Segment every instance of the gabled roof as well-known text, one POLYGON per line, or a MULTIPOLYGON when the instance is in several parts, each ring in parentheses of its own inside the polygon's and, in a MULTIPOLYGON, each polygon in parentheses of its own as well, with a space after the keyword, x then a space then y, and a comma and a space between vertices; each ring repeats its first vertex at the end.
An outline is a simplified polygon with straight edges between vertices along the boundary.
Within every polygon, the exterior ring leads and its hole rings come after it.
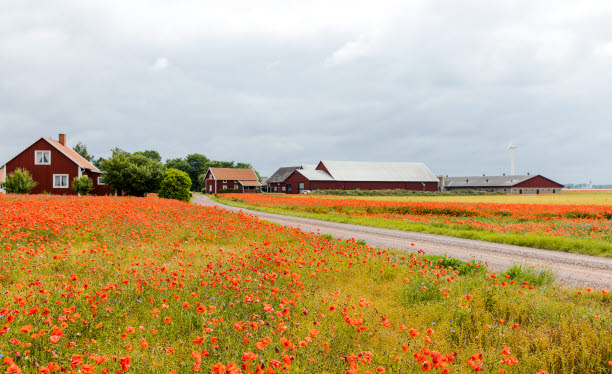
POLYGON ((220 180, 232 180, 249 181, 247 180, 255 181, 259 181, 259 180, 253 169, 224 168, 209 168, 209 170, 213 175, 215 179, 220 180))
POLYGON ((321 170, 317 170, 312 166, 307 166, 302 169, 298 169, 295 171, 301 174, 309 180, 312 181, 332 181, 335 179, 325 172, 321 170))
POLYGON ((239 180, 239 183, 244 186, 261 186, 261 184, 259 181, 247 180, 239 180))
POLYGON ((16 155, 0 166, 4 166, 14 159, 20 155, 26 150, 40 140, 44 140, 55 148, 62 153, 76 164, 82 168, 90 170, 98 173, 102 173, 100 170, 72 149, 68 147, 63 145, 59 142, 55 140, 49 138, 43 137, 32 144, 16 155))
POLYGON ((101 172, 100 170, 72 149, 68 147, 63 145, 59 142, 55 140, 48 138, 43 138, 57 149, 76 163, 81 167, 85 169, 88 169, 95 172, 101 172))
POLYGON ((300 168, 300 166, 291 166, 289 167, 282 167, 278 169, 275 173, 270 176, 266 182, 266 184, 275 183, 281 183, 285 181, 295 170, 300 168))
POLYGON ((537 176, 538 175, 510 175, 508 176, 476 176, 454 177, 445 177, 445 187, 511 187, 537 176))
POLYGON ((422 163, 396 162, 366 162, 344 161, 321 161, 321 163, 329 173, 334 180, 341 181, 367 181, 396 182, 438 182, 436 176, 422 163))

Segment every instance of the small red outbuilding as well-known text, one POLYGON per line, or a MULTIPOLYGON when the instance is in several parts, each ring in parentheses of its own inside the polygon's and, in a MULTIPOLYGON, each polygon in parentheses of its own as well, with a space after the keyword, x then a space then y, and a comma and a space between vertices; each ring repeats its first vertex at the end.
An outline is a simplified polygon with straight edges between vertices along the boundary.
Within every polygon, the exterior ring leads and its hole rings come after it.
POLYGON ((72 149, 66 145, 66 134, 59 134, 59 140, 42 137, 0 167, 0 180, 5 181, 7 177, 18 168, 23 168, 29 171, 38 185, 30 192, 34 194, 46 193, 62 195, 77 195, 70 187, 74 178, 86 175, 92 179, 94 188, 91 192, 94 195, 104 195, 111 194, 112 190, 109 186, 104 185, 102 172, 72 149))
POLYGON ((215 194, 224 189, 233 189, 238 190, 243 193, 254 193, 258 192, 261 185, 257 176, 253 169, 225 168, 209 168, 205 177, 205 192, 211 194, 215 194))

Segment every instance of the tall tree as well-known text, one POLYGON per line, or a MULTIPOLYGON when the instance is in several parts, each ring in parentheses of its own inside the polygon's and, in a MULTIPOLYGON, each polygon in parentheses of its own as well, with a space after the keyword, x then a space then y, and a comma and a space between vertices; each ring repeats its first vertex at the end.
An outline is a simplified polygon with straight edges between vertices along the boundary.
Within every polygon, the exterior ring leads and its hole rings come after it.
POLYGON ((189 174, 191 170, 191 166, 186 160, 179 158, 174 158, 176 159, 171 159, 167 160, 165 164, 166 168, 170 169, 171 168, 175 169, 180 170, 189 174))
POLYGON ((94 156, 89 154, 87 148, 85 144, 81 142, 79 142, 74 146, 73 150, 88 161, 91 162, 94 158, 94 156))
POLYGON ((195 153, 196 154, 191 154, 186 157, 185 160, 190 166, 190 170, 188 173, 193 183, 192 186, 192 191, 200 191, 202 187, 199 182, 198 178, 200 174, 206 173, 206 172, 210 166, 211 160, 204 155, 195 153))
POLYGON ((135 155, 141 155, 146 157, 152 160, 156 161, 161 162, 162 159, 159 153, 160 152, 158 152, 154 150, 144 150, 146 151, 142 151, 134 152, 135 155))

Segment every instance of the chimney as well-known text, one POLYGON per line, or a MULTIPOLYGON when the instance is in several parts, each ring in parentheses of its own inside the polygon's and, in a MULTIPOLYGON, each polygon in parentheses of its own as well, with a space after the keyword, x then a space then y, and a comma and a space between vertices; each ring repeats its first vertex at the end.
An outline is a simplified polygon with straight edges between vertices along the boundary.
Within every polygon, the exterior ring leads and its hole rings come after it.
POLYGON ((59 143, 60 143, 64 146, 66 146, 66 134, 60 133, 59 136, 59 143))

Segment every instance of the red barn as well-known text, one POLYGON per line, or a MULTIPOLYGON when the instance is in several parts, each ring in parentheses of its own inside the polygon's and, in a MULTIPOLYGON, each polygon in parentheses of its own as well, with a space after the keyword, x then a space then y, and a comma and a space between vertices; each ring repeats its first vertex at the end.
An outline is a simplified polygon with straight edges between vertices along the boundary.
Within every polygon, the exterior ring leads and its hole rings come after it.
POLYGON ((365 190, 398 189, 422 191, 438 191, 438 181, 435 175, 422 163, 394 162, 363 162, 341 161, 321 161, 315 166, 304 166, 293 171, 283 182, 286 194, 299 194, 306 190, 319 190, 323 189, 342 190, 365 190))
POLYGON ((261 186, 259 179, 253 169, 225 168, 209 168, 206 174, 205 179, 206 183, 205 187, 205 191, 210 194, 214 194, 223 189, 236 189, 243 193, 256 193, 261 186))
POLYGON ((540 175, 531 175, 527 175, 477 176, 455 177, 444 177, 444 188, 447 190, 453 190, 464 189, 493 192, 498 192, 520 194, 562 193, 564 187, 563 185, 540 175))
POLYGON ((111 188, 103 184, 103 175, 101 171, 73 150, 66 145, 66 134, 59 134, 59 141, 43 137, 31 145, 0 167, 1 178, 4 182, 7 177, 18 168, 23 168, 29 171, 37 185, 31 192, 35 194, 44 193, 63 195, 77 195, 70 187, 74 178, 86 175, 92 179, 94 188, 91 193, 95 195, 104 195, 111 194, 111 188))

